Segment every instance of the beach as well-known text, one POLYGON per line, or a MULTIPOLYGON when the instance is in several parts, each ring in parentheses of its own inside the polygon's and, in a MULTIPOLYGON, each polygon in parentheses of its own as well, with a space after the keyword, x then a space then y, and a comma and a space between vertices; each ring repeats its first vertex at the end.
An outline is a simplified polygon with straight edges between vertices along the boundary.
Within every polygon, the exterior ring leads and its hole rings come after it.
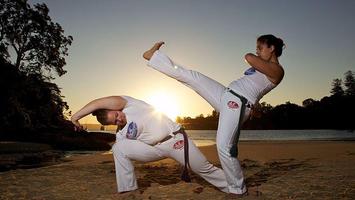
MULTIPOLYGON (((66 158, 65 162, 43 167, 28 169, 19 169, 0 172, 0 199, 234 199, 234 197, 221 192, 198 176, 192 173, 192 183, 185 183, 180 180, 181 168, 176 162, 170 159, 147 163, 134 162, 136 175, 138 181, 139 189, 133 192, 118 194, 116 190, 116 183, 113 158, 111 154, 96 153, 96 154, 77 155, 66 158)), ((242 164, 247 185, 250 190, 249 195, 242 199, 353 199, 355 195, 355 141, 242 141, 239 145, 240 152, 239 159, 242 164)), ((215 145, 199 147, 209 161, 216 165, 220 166, 215 145)))

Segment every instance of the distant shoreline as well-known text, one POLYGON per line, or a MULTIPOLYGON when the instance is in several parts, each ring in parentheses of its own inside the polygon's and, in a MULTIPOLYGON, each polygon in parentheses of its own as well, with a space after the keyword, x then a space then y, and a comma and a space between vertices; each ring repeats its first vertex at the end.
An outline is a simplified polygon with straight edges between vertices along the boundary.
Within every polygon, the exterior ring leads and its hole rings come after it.
MULTIPOLYGON (((241 130, 239 141, 259 141, 289 141, 287 140, 295 141, 299 140, 300 141, 349 141, 355 140, 355 132, 351 130, 345 130, 323 129, 313 129, 311 130, 241 130)), ((210 141, 215 142, 216 138, 217 130, 186 130, 187 133, 192 140, 197 141, 210 141)), ((114 135, 116 133, 107 131, 102 131, 102 132, 114 135)), ((89 129, 89 134, 91 131, 89 129)))

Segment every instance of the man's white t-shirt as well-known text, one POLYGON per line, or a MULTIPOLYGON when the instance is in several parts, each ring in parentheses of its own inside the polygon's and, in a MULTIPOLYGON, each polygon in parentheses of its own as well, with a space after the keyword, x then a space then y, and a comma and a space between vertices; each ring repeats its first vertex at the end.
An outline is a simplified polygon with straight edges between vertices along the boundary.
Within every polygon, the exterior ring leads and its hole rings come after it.
POLYGON ((127 124, 117 133, 123 135, 130 139, 138 140, 150 145, 153 145, 157 143, 173 132, 178 130, 182 127, 173 121, 165 115, 155 110, 153 106, 150 105, 143 101, 127 96, 120 96, 128 101, 126 105, 122 111, 126 116, 127 124))

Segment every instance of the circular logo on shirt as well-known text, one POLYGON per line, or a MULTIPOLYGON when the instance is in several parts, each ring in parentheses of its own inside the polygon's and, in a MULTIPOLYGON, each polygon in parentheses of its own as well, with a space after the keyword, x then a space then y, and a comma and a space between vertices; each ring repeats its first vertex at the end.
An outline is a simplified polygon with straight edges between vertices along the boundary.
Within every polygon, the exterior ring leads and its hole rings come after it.
POLYGON ((129 123, 127 130, 126 137, 129 139, 136 139, 138 130, 137 131, 137 126, 135 122, 130 122, 132 123, 129 123))
POLYGON ((247 69, 244 73, 244 75, 250 75, 254 74, 256 70, 254 68, 251 68, 247 69))

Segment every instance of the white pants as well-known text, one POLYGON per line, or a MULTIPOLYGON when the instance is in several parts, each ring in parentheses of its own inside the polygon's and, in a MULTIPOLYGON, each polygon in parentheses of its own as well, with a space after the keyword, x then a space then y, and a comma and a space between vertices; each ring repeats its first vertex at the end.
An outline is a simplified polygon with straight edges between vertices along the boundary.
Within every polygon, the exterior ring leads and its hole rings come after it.
MULTIPOLYGON (((184 166, 184 147, 176 144, 181 144, 181 140, 183 141, 183 134, 177 134, 172 138, 162 143, 152 146, 136 140, 127 139, 125 135, 117 133, 116 138, 116 142, 112 147, 115 165, 118 192, 131 191, 138 188, 133 165, 131 160, 134 160, 144 162, 148 162, 160 160, 166 158, 172 158, 184 166)), ((191 169, 193 172, 199 175, 207 181, 215 186, 224 192, 228 193, 228 186, 224 172, 210 163, 190 139, 189 140, 189 161, 191 169)))
POLYGON ((181 66, 174 64, 172 60, 160 51, 158 50, 153 55, 151 59, 148 63, 149 66, 177 80, 191 88, 207 101, 216 111, 220 113, 219 121, 216 140, 218 153, 221 164, 228 182, 228 188, 230 193, 241 194, 246 192, 246 188, 242 171, 240 164, 237 158, 231 157, 230 150, 234 142, 236 130, 239 125, 239 118, 243 117, 242 123, 247 119, 250 113, 250 109, 246 108, 243 116, 240 116, 241 108, 241 100, 237 97, 230 93, 226 87, 212 79, 196 71, 188 70, 181 66), (234 103, 231 106, 230 102, 234 103))

